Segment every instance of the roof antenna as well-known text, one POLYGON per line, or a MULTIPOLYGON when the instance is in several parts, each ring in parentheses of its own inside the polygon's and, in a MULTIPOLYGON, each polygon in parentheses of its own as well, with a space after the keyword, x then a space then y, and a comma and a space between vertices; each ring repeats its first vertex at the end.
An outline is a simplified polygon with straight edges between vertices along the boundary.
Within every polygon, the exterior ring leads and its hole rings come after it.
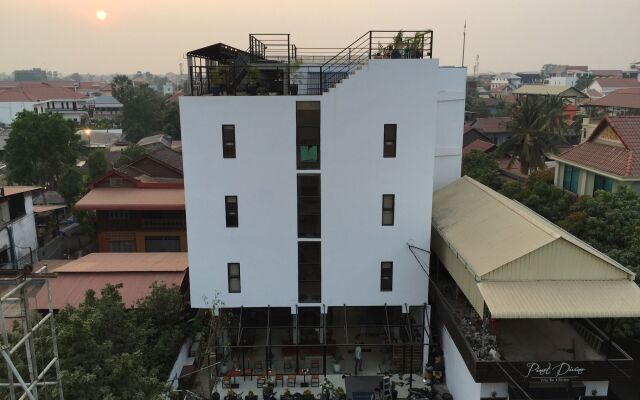
POLYGON ((466 20, 465 20, 463 32, 463 38, 462 57, 462 67, 464 67, 465 59, 465 55, 466 37, 466 29, 467 25, 466 24, 466 20))

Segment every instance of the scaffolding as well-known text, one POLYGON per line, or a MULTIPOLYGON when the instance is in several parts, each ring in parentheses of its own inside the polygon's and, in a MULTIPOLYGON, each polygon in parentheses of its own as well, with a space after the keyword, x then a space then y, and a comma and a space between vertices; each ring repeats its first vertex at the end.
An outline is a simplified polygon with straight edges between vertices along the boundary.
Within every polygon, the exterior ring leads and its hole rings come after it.
POLYGON ((42 398, 64 400, 57 344, 56 329, 49 279, 57 276, 53 273, 49 273, 46 264, 33 274, 31 265, 21 270, 0 270, 0 332, 2 336, 0 344, 0 354, 7 370, 6 380, 0 376, 0 398, 37 400, 40 392, 42 398), (40 319, 34 318, 29 300, 43 289, 47 292, 47 309, 40 319), (48 348, 36 350, 37 336, 49 326, 51 339, 46 341, 48 348), (11 319, 18 320, 20 327, 20 336, 10 338, 8 323, 11 319), (39 370, 39 364, 45 367, 39 370))

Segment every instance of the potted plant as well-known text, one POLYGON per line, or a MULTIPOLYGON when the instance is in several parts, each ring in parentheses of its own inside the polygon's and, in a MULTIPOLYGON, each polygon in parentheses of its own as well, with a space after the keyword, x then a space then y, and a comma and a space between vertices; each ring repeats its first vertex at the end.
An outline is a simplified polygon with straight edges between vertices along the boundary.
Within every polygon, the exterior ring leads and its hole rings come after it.
POLYGON ((391 58, 393 59, 397 59, 402 58, 402 51, 404 47, 405 43, 403 37, 403 33, 401 29, 396 35, 393 40, 391 54, 391 58))
POLYGON ((426 32, 420 31, 416 32, 413 38, 407 38, 404 44, 404 57, 412 59, 422 58, 422 53, 424 45, 424 39, 426 32))
POLYGON ((229 389, 229 390, 225 396, 225 400, 235 400, 237 396, 233 389, 229 389))
POLYGON ((220 67, 217 67, 212 70, 211 75, 212 94, 215 96, 219 96, 222 91, 223 78, 221 72, 220 67))
POLYGON ((258 400, 258 396, 254 394, 254 393, 251 389, 245 397, 245 400, 258 400))
POLYGON ((289 72, 291 79, 289 86, 289 93, 292 95, 298 95, 298 86, 300 82, 299 76, 297 72, 302 64, 301 60, 296 59, 294 63, 290 65, 289 72))
POLYGON ((254 68, 249 68, 247 72, 248 81, 246 89, 248 94, 253 95, 257 94, 257 90, 259 85, 259 81, 261 80, 261 73, 258 69, 254 68))
POLYGON ((336 351, 333 355, 333 369, 334 373, 339 373, 341 370, 341 363, 343 360, 343 358, 341 354, 336 350, 336 351))
POLYGON ((273 390, 274 386, 271 377, 268 377, 265 382, 265 383, 263 387, 263 400, 269 400, 273 394, 273 390))
POLYGON ((344 390, 340 385, 336 390, 336 396, 338 400, 346 400, 346 394, 344 390))
POLYGON ((335 389, 333 383, 327 379, 325 378, 321 384, 320 383, 321 394, 321 398, 325 400, 329 400, 333 398, 334 398, 335 389))
POLYGON ((289 389, 290 388, 286 388, 283 394, 281 395, 280 396, 280 400, 290 400, 292 395, 289 389))
POLYGON ((314 396, 312 392, 308 389, 305 389, 302 395, 302 400, 314 400, 314 396))

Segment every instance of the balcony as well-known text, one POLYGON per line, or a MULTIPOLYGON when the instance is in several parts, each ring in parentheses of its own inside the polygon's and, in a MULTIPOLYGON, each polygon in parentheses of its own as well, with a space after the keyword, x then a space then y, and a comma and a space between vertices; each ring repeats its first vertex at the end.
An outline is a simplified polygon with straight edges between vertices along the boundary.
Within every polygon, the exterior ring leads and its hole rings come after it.
MULTIPOLYGON (((516 383, 525 387, 534 388, 541 385, 563 385, 568 382, 597 381, 609 381, 617 377, 630 376, 634 361, 592 321, 584 319, 516 319, 490 320, 485 324, 457 288, 453 280, 437 280, 430 283, 430 300, 434 310, 434 319, 446 328, 475 381, 479 383, 502 382, 516 383)), ((431 329, 437 329, 437 324, 431 329)))
POLYGON ((413 59, 432 58, 433 30, 421 31, 369 31, 344 48, 301 48, 292 43, 289 34, 249 34, 249 49, 242 50, 220 43, 191 51, 187 53, 189 74, 190 94, 194 96, 213 95, 321 95, 361 68, 371 59, 413 59))

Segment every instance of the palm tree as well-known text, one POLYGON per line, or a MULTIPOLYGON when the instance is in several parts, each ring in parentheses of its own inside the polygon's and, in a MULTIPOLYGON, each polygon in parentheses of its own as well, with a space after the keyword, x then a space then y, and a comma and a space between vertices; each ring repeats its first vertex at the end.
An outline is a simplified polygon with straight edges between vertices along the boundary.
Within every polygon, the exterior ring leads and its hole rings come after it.
POLYGON ((511 158, 509 164, 510 168, 517 159, 520 163, 520 171, 527 176, 530 172, 546 168, 545 161, 545 154, 557 152, 557 144, 563 140, 562 135, 567 129, 562 112, 564 105, 563 99, 557 97, 529 96, 520 96, 512 108, 513 119, 509 126, 513 135, 499 147, 498 152, 501 155, 509 154, 511 158))

